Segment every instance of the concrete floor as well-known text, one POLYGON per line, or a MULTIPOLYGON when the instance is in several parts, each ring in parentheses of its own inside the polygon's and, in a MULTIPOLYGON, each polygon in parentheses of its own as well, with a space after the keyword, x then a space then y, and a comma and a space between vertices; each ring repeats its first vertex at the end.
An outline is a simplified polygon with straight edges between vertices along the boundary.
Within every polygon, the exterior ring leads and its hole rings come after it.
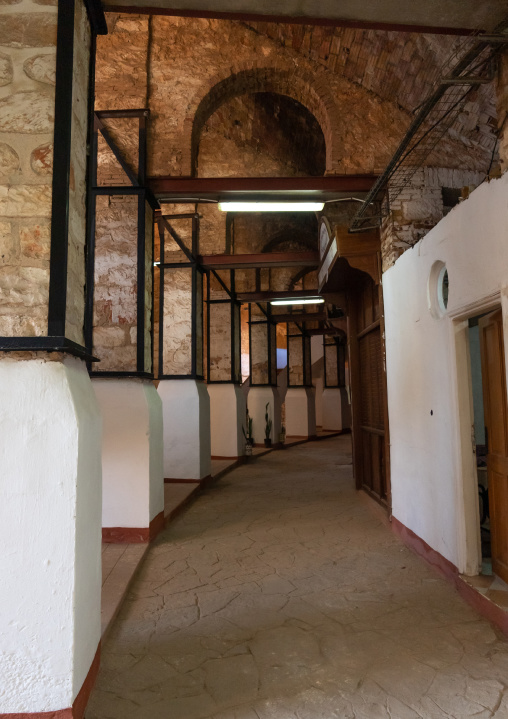
POLYGON ((380 511, 353 489, 348 436, 301 445, 284 452, 274 452, 229 474, 202 495, 169 527, 151 547, 103 650, 100 676, 86 714, 87 719, 417 719, 508 717, 508 643, 420 559, 404 547, 390 531, 380 511))

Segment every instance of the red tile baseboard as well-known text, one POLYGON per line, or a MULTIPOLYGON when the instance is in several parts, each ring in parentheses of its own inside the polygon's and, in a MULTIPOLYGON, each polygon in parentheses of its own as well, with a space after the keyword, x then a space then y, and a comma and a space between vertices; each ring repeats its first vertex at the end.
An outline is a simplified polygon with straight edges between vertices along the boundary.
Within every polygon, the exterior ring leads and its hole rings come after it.
POLYGON ((508 636, 508 613, 474 588, 461 577, 456 566, 431 547, 422 539, 398 520, 392 516, 392 529, 407 546, 420 556, 446 579, 452 583, 458 592, 466 602, 495 626, 508 636))
POLYGON ((0 713, 0 719, 83 719, 85 710, 98 674, 100 662, 100 642, 96 653, 81 689, 73 703, 72 707, 60 710, 45 712, 0 713))
POLYGON ((164 482, 166 483, 185 484, 189 483, 190 484, 198 484, 203 480, 193 479, 188 479, 168 478, 164 478, 164 482))
POLYGON ((427 543, 393 516, 391 520, 392 529, 402 540, 406 545, 422 557, 444 577, 454 582, 459 575, 458 568, 452 563, 435 550, 430 547, 427 543))
POLYGON ((117 527, 104 527, 102 530, 102 541, 105 543, 147 543, 153 540, 164 527, 164 512, 161 512, 151 520, 149 527, 143 528, 117 527))

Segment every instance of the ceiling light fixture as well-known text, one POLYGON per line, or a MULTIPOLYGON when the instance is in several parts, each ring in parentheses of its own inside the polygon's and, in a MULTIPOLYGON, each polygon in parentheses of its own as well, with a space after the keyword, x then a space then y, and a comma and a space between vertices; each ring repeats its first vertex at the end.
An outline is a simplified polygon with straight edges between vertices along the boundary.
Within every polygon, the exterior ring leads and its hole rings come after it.
POLYGON ((297 298, 277 299, 270 301, 270 305, 292 305, 315 304, 320 304, 325 302, 324 298, 318 297, 308 297, 306 298, 297 298))
POLYGON ((324 206, 324 202, 219 202, 218 206, 220 211, 227 212, 310 212, 321 211, 324 206))

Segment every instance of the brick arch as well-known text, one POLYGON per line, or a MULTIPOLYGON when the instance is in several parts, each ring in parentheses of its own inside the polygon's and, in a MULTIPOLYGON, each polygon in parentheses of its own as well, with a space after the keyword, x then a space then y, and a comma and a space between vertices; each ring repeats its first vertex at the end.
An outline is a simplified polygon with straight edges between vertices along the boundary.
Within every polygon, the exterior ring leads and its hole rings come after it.
POLYGON ((326 151, 326 173, 338 173, 341 160, 337 145, 340 135, 337 109, 332 96, 328 91, 325 80, 320 79, 318 74, 300 73, 294 69, 282 69, 266 67, 236 67, 225 77, 214 76, 202 88, 189 105, 184 123, 184 174, 195 176, 197 168, 197 160, 200 136, 204 125, 210 117, 222 104, 237 96, 259 92, 269 92, 287 96, 299 102, 315 117, 321 128, 325 139, 326 151))
POLYGON ((294 231, 290 230, 284 230, 273 237, 265 244, 261 250, 262 253, 268 253, 276 251, 282 244, 291 243, 301 246, 305 250, 315 250, 315 238, 310 236, 301 236, 295 237, 294 231))

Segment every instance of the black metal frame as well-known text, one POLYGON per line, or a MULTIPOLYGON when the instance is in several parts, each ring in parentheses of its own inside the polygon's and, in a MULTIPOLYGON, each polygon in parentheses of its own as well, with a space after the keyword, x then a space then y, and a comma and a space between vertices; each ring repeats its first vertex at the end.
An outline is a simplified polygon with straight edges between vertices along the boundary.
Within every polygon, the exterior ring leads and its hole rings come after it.
POLYGON ((240 311, 241 303, 237 301, 235 290, 235 272, 232 268, 230 271, 230 288, 223 282, 220 276, 217 272, 208 270, 206 274, 208 279, 207 284, 207 384, 241 384, 241 364, 240 360, 241 346, 241 330, 240 311), (210 345, 211 306, 215 304, 230 304, 231 361, 230 378, 226 380, 215 380, 211 379, 210 345), (214 275, 229 296, 229 299, 211 299, 210 273, 214 275))
MULTIPOLYGON (((89 365, 90 375, 94 377, 128 377, 153 378, 153 352, 154 332, 153 309, 152 305, 150 364, 148 370, 145 361, 145 327, 146 251, 147 247, 146 228, 146 208, 147 202, 154 212, 159 206, 150 190, 146 188, 146 152, 147 120, 150 111, 144 108, 126 110, 98 111, 93 114, 94 119, 90 138, 89 179, 87 275, 87 287, 85 321, 85 340, 88 348, 93 349, 95 274, 95 257, 96 199, 98 195, 115 196, 138 196, 137 237, 137 293, 136 318, 137 326, 136 353, 136 369, 131 371, 95 370, 89 365), (106 118, 129 118, 138 120, 138 173, 134 173, 125 160, 120 150, 101 121, 106 118), (100 131, 132 185, 118 186, 97 185, 97 171, 98 137, 100 131)), ((154 235, 152 222, 151 250, 151 267, 152 289, 154 285, 154 235)))
POLYGON ((346 350, 346 342, 339 338, 327 335, 323 335, 323 349, 324 371, 324 388, 341 388, 345 387, 345 372, 346 350), (332 384, 328 382, 326 369, 327 365, 326 359, 327 347, 335 349, 337 366, 337 384, 332 384))
MULTIPOLYGON (((311 348, 311 338, 303 329, 297 334, 290 334, 289 323, 287 323, 287 365, 286 369, 287 375, 287 387, 312 387, 311 348), (291 377, 290 362, 290 339, 296 339, 294 338, 301 339, 302 345, 303 379, 303 383, 299 384, 293 383, 290 381, 291 377)), ((299 325, 297 326, 300 330, 299 325)))
POLYGON ((260 310, 265 315, 265 319, 255 320, 252 319, 252 303, 249 303, 249 365, 250 387, 263 386, 277 386, 276 344, 276 324, 272 320, 272 313, 270 304, 268 304, 266 310, 258 303, 256 303, 260 310), (268 383, 254 383, 252 380, 252 333, 251 329, 253 324, 261 324, 266 325, 267 339, 268 373, 268 383), (273 372, 273 352, 275 349, 275 372, 273 372), (275 331, 275 343, 272 335, 273 331, 275 331))
POLYGON ((163 215, 159 218, 160 256, 159 268, 160 272, 159 315, 158 379, 185 379, 204 380, 203 343, 201 349, 201 362, 199 363, 197 347, 199 320, 201 320, 201 334, 203 338, 203 283, 204 271, 197 259, 199 244, 199 215, 197 212, 178 215, 163 215), (191 372, 187 374, 166 374, 162 372, 163 364, 164 336, 164 279, 166 270, 190 268, 192 272, 191 286, 192 298, 191 329, 191 372), (170 263, 164 262, 165 256, 165 233, 166 229, 187 258, 188 262, 176 262, 170 263), (169 219, 190 219, 192 223, 192 250, 188 248, 170 223, 169 219), (198 371, 198 364, 201 364, 202 372, 198 371), (197 292, 200 286, 201 291, 197 292))
MULTIPOLYGON (((54 144, 54 162, 52 182, 50 269, 48 311, 48 336, 30 337, 0 337, 0 351, 55 351, 73 355, 91 362, 95 361, 88 346, 84 347, 65 337, 66 327, 68 260, 69 194, 71 155, 72 104, 74 57, 75 0, 58 0, 54 136, 59 139, 54 144)), ((97 0, 84 0, 91 27, 91 38, 89 68, 89 102, 94 92, 96 34, 107 34, 107 27, 101 3, 97 0)))

